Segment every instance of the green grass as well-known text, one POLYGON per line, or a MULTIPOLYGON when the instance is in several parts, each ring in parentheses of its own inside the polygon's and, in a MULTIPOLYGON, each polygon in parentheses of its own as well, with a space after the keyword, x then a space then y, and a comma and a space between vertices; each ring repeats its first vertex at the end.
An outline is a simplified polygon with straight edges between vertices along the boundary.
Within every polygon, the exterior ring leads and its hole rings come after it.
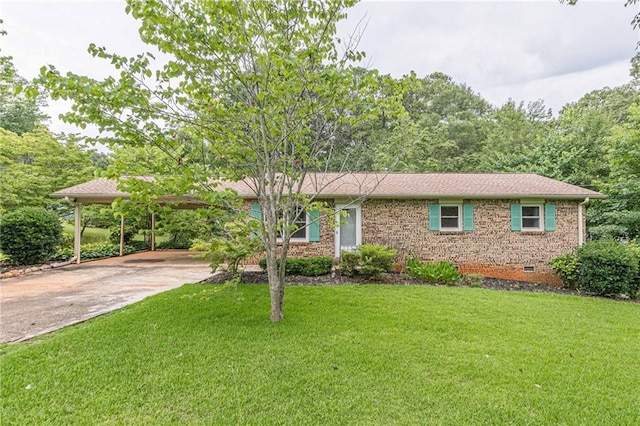
POLYGON ((270 324, 268 290, 266 286, 240 286, 236 289, 218 286, 187 285, 86 323, 62 330, 35 342, 2 347, 2 424, 363 424, 606 424, 625 425, 640 424, 640 305, 600 299, 548 294, 511 293, 479 289, 420 286, 388 286, 288 287, 286 297, 286 318, 282 323, 270 324))
MULTIPOLYGON (((83 232, 81 240, 81 244, 94 243, 106 241, 109 239, 109 229, 88 227, 83 232)), ((64 221, 63 226, 63 232, 64 234, 73 238, 74 234, 74 225, 64 221)))
MULTIPOLYGON (((100 228, 86 227, 81 239, 81 244, 109 241, 109 229, 100 228)), ((63 224, 63 233, 68 236, 73 237, 74 233, 74 225, 65 221, 63 224)), ((167 236, 158 234, 156 237, 156 243, 164 242, 170 238, 167 236)), ((137 241, 144 241, 144 235, 140 234, 137 234, 132 238, 137 241)))

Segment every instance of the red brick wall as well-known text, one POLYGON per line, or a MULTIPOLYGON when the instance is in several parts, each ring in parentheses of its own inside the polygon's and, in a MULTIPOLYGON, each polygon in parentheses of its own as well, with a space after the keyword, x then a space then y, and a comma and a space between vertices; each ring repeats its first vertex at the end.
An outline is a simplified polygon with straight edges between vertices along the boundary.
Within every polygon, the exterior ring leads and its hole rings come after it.
MULTIPOLYGON (((384 244, 399 250, 399 256, 417 256, 423 261, 433 261, 448 260, 458 266, 463 273, 479 273, 487 277, 510 279, 556 285, 560 282, 548 265, 549 259, 571 251, 578 245, 577 221, 578 201, 553 201, 556 205, 556 232, 513 232, 510 226, 510 205, 517 200, 466 200, 474 206, 474 230, 469 232, 436 232, 428 230, 429 222, 428 205, 438 200, 368 200, 362 204, 362 242, 366 244, 384 244), (536 272, 524 272, 524 266, 533 266, 536 272)), ((335 219, 331 216, 322 218, 320 231, 321 241, 316 243, 290 243, 290 256, 335 255, 335 228, 331 225, 335 219)))
POLYGON ((568 252, 578 245, 577 226, 577 201, 554 201, 557 207, 556 216, 556 232, 515 232, 510 229, 510 206, 515 200, 469 200, 474 207, 474 230, 469 232, 436 232, 428 230, 429 219, 428 204, 438 200, 369 200, 362 208, 362 221, 363 243, 374 244, 386 244, 399 250, 403 255, 419 257, 422 261, 434 261, 447 260, 456 264, 463 273, 480 272, 483 276, 552 284, 560 284, 558 279, 548 265, 549 259, 568 252), (535 272, 524 272, 524 266, 534 266, 535 272))

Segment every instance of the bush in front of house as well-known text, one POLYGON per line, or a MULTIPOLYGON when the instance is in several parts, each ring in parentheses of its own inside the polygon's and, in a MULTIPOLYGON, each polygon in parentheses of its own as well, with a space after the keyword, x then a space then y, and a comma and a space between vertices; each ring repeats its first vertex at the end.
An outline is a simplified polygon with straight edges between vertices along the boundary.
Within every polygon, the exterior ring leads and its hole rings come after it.
POLYGON ((638 262, 638 266, 635 280, 633 282, 632 286, 632 290, 635 290, 635 296, 640 295, 640 241, 636 239, 630 243, 630 247, 634 253, 638 262))
MULTIPOLYGON (((333 267, 333 258, 328 256, 315 256, 311 257, 287 257, 285 265, 285 275, 316 276, 326 275, 330 273, 333 267)), ((266 271, 266 257, 259 260, 259 266, 266 271)), ((278 259, 276 264, 280 265, 280 260, 278 259)))
POLYGON ((433 262, 429 263, 422 263, 418 258, 412 258, 407 263, 407 273, 411 276, 427 282, 440 283, 451 285, 455 284, 460 280, 461 276, 456 267, 451 262, 443 261, 437 263, 433 262))
POLYGON ((463 274, 460 276, 459 283, 462 285, 470 287, 481 287, 485 278, 482 274, 473 273, 469 274, 463 274))
POLYGON ((578 278, 580 285, 580 289, 588 293, 598 295, 611 295, 626 294, 632 297, 636 295, 640 284, 637 280, 638 272, 638 258, 628 243, 622 243, 611 240, 589 241, 577 249, 576 253, 578 261, 578 278))
POLYGON ((550 266, 560 278, 564 287, 571 289, 575 289, 580 286, 579 279, 579 264, 578 257, 572 253, 568 253, 553 258, 549 263, 550 266))
POLYGON ((23 265, 40 263, 48 261, 56 252, 56 248, 61 241, 63 229, 58 216, 54 213, 41 208, 25 207, 4 214, 1 219, 2 236, 0 242, 0 247, 2 251, 13 263, 23 265))
POLYGON ((576 250, 575 254, 567 254, 556 257, 550 261, 550 265, 562 280, 564 286, 570 288, 576 288, 586 293, 602 296, 624 294, 635 298, 640 290, 640 247, 633 243, 623 243, 612 240, 589 241, 576 250))
POLYGON ((374 245, 366 244, 358 246, 356 253, 342 252, 340 262, 340 270, 341 274, 352 277, 358 275, 368 279, 377 279, 384 273, 392 272, 394 260, 397 254, 397 250, 388 247, 384 245, 374 245))

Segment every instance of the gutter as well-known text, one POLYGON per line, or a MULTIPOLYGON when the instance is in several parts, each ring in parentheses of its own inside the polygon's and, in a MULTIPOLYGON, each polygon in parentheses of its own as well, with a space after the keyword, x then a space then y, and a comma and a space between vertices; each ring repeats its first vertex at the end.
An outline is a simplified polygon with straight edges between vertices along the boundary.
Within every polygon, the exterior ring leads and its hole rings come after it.
POLYGON ((584 199, 584 201, 578 204, 578 246, 582 246, 584 243, 584 230, 583 225, 584 211, 584 207, 589 203, 590 199, 588 197, 584 199))

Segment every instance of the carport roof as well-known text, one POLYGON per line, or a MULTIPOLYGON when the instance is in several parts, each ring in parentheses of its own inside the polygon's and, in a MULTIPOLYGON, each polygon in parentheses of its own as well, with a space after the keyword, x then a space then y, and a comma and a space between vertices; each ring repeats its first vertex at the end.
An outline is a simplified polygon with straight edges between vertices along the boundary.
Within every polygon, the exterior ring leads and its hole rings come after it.
MULTIPOLYGON (((455 198, 484 199, 517 198, 569 199, 605 198, 601 193, 531 173, 493 173, 489 174, 471 173, 427 173, 423 174, 379 173, 320 173, 308 174, 302 187, 302 192, 309 195, 318 194, 318 198, 342 198, 349 197, 422 199, 455 198)), ((69 197, 85 203, 111 203, 116 197, 129 198, 130 194, 118 190, 116 181, 103 178, 98 178, 88 182, 57 191, 51 196, 60 198, 69 197)), ((240 198, 247 199, 256 198, 255 192, 249 182, 222 182, 217 188, 230 188, 236 190, 240 198)), ((197 204, 202 202, 190 197, 164 197, 160 202, 181 202, 189 204, 197 204)), ((153 177, 145 176, 136 178, 153 182, 153 177)))

